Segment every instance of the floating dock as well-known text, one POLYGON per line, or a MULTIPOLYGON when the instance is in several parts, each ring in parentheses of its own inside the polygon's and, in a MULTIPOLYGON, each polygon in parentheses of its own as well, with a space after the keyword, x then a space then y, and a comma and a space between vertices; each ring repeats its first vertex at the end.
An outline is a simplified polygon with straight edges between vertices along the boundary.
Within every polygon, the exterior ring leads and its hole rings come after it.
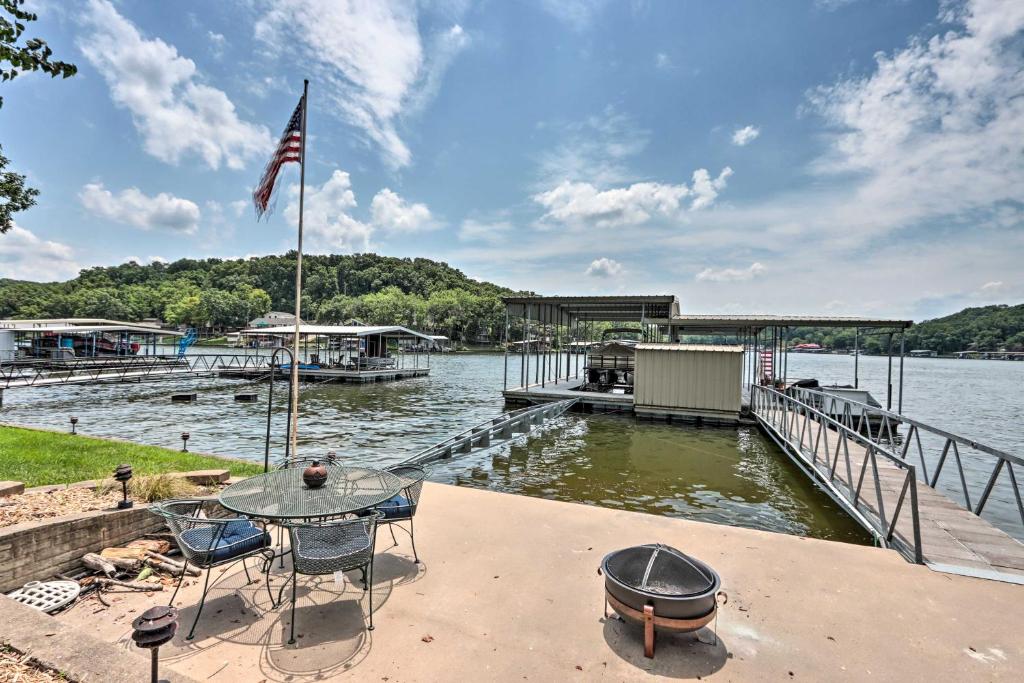
MULTIPOLYGON (((429 376, 430 369, 425 367, 413 368, 394 368, 374 370, 349 370, 325 368, 305 368, 300 367, 298 373, 300 381, 309 382, 364 383, 387 382, 429 376)), ((265 368, 226 368, 218 372, 218 377, 237 379, 257 379, 269 377, 269 371, 265 368)), ((275 374, 279 377, 286 378, 290 376, 290 370, 286 368, 277 368, 275 374)))

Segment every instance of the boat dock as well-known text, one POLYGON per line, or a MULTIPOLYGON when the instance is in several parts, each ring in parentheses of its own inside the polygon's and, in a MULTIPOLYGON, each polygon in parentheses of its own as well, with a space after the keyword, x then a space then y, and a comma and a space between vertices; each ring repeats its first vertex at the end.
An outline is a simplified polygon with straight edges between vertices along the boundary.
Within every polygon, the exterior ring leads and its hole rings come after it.
MULTIPOLYGON (((922 423, 905 424, 904 448, 889 441, 888 415, 876 434, 866 433, 853 411, 847 410, 848 420, 830 418, 814 407, 816 392, 804 391, 795 397, 763 387, 755 387, 753 412, 764 430, 802 469, 826 487, 834 499, 875 534, 879 541, 900 551, 909 559, 938 571, 1024 584, 1024 545, 980 515, 998 483, 1001 470, 1007 469, 1010 488, 1017 485, 1012 465, 1024 463, 1009 454, 993 455, 993 471, 983 489, 973 494, 961 465, 960 449, 972 447, 973 442, 946 433, 941 459, 932 464, 933 485, 928 485, 928 464, 923 451, 916 467, 911 449, 921 444, 922 423), (967 507, 958 504, 935 486, 946 464, 959 468, 947 476, 960 485, 967 507)), ((1024 510, 1018 493, 1016 500, 1024 524, 1024 510)))
MULTIPOLYGON (((428 376, 430 371, 429 367, 389 368, 373 370, 349 370, 334 368, 308 368, 300 365, 298 372, 300 381, 311 382, 361 383, 386 382, 428 376)), ((218 371, 218 376, 225 378, 250 380, 268 378, 269 372, 267 368, 226 368, 218 371)), ((275 367, 275 376, 283 378, 290 376, 290 370, 286 367, 275 367)))
POLYGON ((682 315, 675 296, 571 297, 506 297, 508 316, 523 337, 552 340, 551 348, 527 348, 525 353, 506 355, 503 396, 509 404, 522 405, 576 399, 575 410, 702 424, 733 424, 749 418, 805 473, 883 546, 895 548, 909 561, 946 573, 1024 584, 1024 493, 1018 473, 1024 474, 1024 459, 902 415, 904 335, 910 321, 852 317, 752 315, 682 315), (819 387, 816 381, 789 382, 787 355, 792 329, 809 326, 853 329, 856 349, 862 336, 882 336, 890 352, 884 408, 859 387, 859 356, 852 357, 853 383, 848 387, 819 387), (642 340, 633 343, 631 355, 624 340, 602 340, 599 346, 592 345, 596 329, 626 322, 635 324, 642 340), (574 342, 585 352, 569 355, 562 350, 574 342), (702 343, 685 343, 684 339, 697 337, 702 343), (898 355, 893 354, 894 339, 899 339, 898 355))

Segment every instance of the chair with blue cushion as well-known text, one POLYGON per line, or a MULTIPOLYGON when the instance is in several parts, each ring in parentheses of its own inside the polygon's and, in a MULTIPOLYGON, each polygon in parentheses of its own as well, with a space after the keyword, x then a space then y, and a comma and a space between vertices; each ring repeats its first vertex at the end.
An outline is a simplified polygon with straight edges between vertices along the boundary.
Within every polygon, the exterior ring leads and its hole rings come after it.
MULTIPOLYGON (((295 612, 297 575, 327 575, 359 569, 362 573, 363 591, 369 591, 369 618, 368 630, 373 630, 373 563, 377 525, 381 515, 374 513, 360 517, 333 520, 315 524, 296 524, 287 526, 290 535, 293 570, 290 580, 292 584, 291 629, 289 644, 295 644, 295 612)), ((281 586, 276 604, 280 604, 287 583, 281 586)))
POLYGON ((406 464, 401 464, 386 468, 387 471, 397 476, 402 480, 403 486, 400 493, 374 507, 383 515, 379 523, 387 525, 395 544, 398 543, 392 527, 397 526, 410 535, 415 563, 419 563, 415 543, 413 519, 417 509, 426 475, 426 471, 421 466, 406 464), (408 530, 400 524, 408 521, 408 530))
MULTIPOLYGON (((250 585, 252 580, 245 562, 247 558, 259 555, 264 559, 263 572, 269 574, 270 564, 274 557, 270 536, 263 521, 240 518, 216 518, 203 515, 203 500, 168 500, 151 506, 150 510, 164 519, 171 531, 184 558, 185 569, 190 564, 207 571, 199 607, 186 640, 192 640, 196 626, 204 606, 209 587, 210 572, 213 568, 241 561, 250 585)), ((186 574, 183 570, 169 604, 172 605, 186 574)), ((268 583, 267 592, 273 597, 268 583)))

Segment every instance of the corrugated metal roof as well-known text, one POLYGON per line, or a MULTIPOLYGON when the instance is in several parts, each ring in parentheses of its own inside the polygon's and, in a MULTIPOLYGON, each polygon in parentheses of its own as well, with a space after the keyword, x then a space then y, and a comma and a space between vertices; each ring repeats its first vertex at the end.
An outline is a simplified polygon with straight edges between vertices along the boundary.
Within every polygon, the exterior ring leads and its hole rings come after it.
POLYGON ((858 327, 893 327, 906 328, 912 325, 913 321, 853 316, 782 315, 766 315, 760 314, 746 315, 689 314, 672 316, 671 325, 680 326, 710 328, 716 327, 723 328, 789 326, 858 327))
POLYGON ((85 334, 111 332, 125 332, 137 334, 153 334, 161 336, 182 336, 182 333, 174 330, 167 330, 152 326, 127 323, 107 324, 86 324, 64 325, 48 324, 43 326, 20 324, 8 325, 11 321, 4 321, 0 328, 0 332, 35 333, 70 334, 85 334))
POLYGON ((636 350, 673 351, 710 352, 743 352, 743 345, 705 344, 683 344, 661 343, 641 343, 636 346, 636 350))
MULTIPOLYGON (((342 326, 320 325, 300 325, 300 334, 311 335, 354 337, 361 337, 379 335, 394 337, 414 337, 430 340, 431 336, 400 326, 342 326)), ((295 335, 295 325, 282 326, 248 329, 241 331, 242 335, 295 335)))

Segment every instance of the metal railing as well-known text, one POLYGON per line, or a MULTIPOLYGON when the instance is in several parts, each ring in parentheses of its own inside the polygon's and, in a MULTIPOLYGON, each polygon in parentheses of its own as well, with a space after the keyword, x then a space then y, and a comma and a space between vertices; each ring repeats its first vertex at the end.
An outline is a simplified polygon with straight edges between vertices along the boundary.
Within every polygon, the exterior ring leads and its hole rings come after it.
POLYGON ((753 413, 787 452, 800 458, 803 464, 855 518, 871 532, 879 542, 895 548, 914 562, 924 563, 918 500, 916 468, 888 448, 810 404, 766 386, 754 385, 751 389, 751 408, 753 413), (897 482, 900 492, 888 512, 879 465, 880 459, 892 465, 902 476, 897 482), (897 533, 897 523, 906 506, 912 522, 910 538, 897 533), (858 466, 851 457, 850 447, 864 449, 858 466), (864 492, 866 478, 874 494, 864 492))
POLYGON ((1024 502, 1014 466, 1024 467, 1024 460, 1020 457, 975 441, 926 424, 912 418, 829 393, 801 388, 789 390, 801 402, 820 408, 829 408, 828 412, 847 428, 864 434, 876 445, 888 445, 904 462, 916 460, 922 482, 933 488, 937 488, 951 452, 956 466, 957 481, 951 484, 947 480, 942 482, 946 490, 959 490, 964 508, 980 517, 997 484, 1009 484, 1019 517, 1019 527, 1013 519, 1014 533, 1018 538, 1024 537, 1024 502), (965 471, 964 463, 968 460, 979 467, 983 477, 976 481, 965 471), (934 467, 929 476, 928 454, 934 467), (999 480, 1005 469, 1007 477, 999 480))
POLYGON ((512 439, 518 435, 527 433, 547 421, 561 415, 579 400, 575 398, 555 402, 539 404, 503 414, 498 417, 485 421, 454 436, 419 452, 407 459, 406 463, 423 465, 438 460, 450 458, 455 454, 468 453, 474 450, 490 448, 512 439))
POLYGON ((269 369, 269 357, 256 355, 218 354, 195 354, 182 357, 172 356, 122 356, 106 358, 87 357, 68 359, 21 362, 0 366, 0 389, 52 385, 109 382, 139 382, 188 374, 211 374, 223 369, 269 369))

